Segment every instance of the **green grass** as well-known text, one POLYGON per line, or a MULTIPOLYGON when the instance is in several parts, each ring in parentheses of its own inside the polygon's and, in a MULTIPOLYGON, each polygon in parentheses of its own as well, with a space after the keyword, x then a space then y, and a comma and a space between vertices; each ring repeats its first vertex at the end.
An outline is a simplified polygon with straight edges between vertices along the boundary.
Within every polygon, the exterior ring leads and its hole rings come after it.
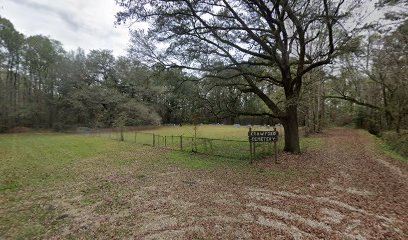
MULTIPOLYGON (((242 126, 238 128, 230 125, 197 125, 197 137, 200 138, 226 139, 243 140, 248 140, 248 126, 242 126)), ((171 127, 161 127, 154 129, 146 130, 141 131, 147 133, 152 133, 160 135, 175 136, 194 137, 195 133, 194 126, 190 125, 184 125, 181 127, 177 126, 171 127)), ((134 139, 134 132, 128 132, 124 134, 126 139, 134 139)), ((269 128, 257 127, 258 128, 253 127, 252 130, 254 131, 261 130, 265 131, 267 130, 271 132, 272 128, 267 129, 269 128)), ((281 136, 283 136, 283 129, 279 128, 277 130, 279 131, 281 136)), ((117 137, 118 133, 114 136, 117 137)))
MULTIPOLYGON (((195 152, 208 155, 218 160, 216 162, 223 162, 222 159, 237 159, 247 163, 250 158, 248 138, 248 127, 243 126, 238 128, 230 125, 197 125, 197 140, 195 144, 194 139, 194 126, 190 125, 181 126, 171 126, 161 127, 140 132, 134 132, 130 131, 124 133, 124 140, 127 142, 134 142, 138 144, 152 146, 153 144, 157 147, 166 147, 169 149, 182 151, 187 153, 184 157, 189 155, 188 153, 195 152), (152 135, 155 134, 154 141, 152 135)), ((256 154, 255 159, 260 159, 274 155, 274 148, 273 143, 256 143, 256 154)), ((322 139, 314 137, 306 138, 302 137, 300 143, 302 151, 317 149, 323 145, 322 139)), ((282 152, 284 147, 284 133, 282 128, 278 128, 280 137, 277 143, 277 148, 278 152, 282 152)), ((103 133, 102 136, 113 139, 120 140, 120 132, 103 133)), ((251 130, 272 130, 272 128, 257 127, 251 130)), ((198 169, 203 164, 208 164, 199 161, 197 164, 198 169)), ((194 165, 194 160, 188 163, 194 165)), ((234 164, 240 162, 233 160, 234 164)), ((171 153, 177 155, 182 153, 171 153)))
POLYGON ((176 164, 185 167, 189 169, 198 170, 213 170, 220 167, 233 168, 237 169, 246 166, 248 166, 248 162, 243 161, 235 159, 219 157, 217 156, 209 156, 191 153, 178 151, 173 151, 168 154, 168 159, 171 164, 176 164))
POLYGON ((396 160, 408 163, 408 157, 405 155, 408 151, 408 139, 406 134, 400 136, 394 132, 383 132, 380 138, 376 136, 371 134, 367 131, 363 130, 359 130, 361 134, 365 135, 373 140, 375 144, 373 146, 375 150, 379 150, 387 156, 396 160))
POLYGON ((115 141, 108 139, 77 135, 59 134, 32 134, 10 134, 0 135, 0 239, 7 238, 22 239, 41 238, 44 234, 59 228, 66 220, 61 216, 62 212, 51 207, 55 199, 68 198, 75 196, 82 196, 82 202, 84 206, 91 205, 96 202, 96 195, 105 194, 120 186, 104 178, 113 174, 120 175, 128 170, 131 165, 137 163, 141 170, 158 159, 165 159, 166 153, 159 150, 151 151, 150 147, 138 146, 132 143, 115 141))
POLYGON ((203 155, 184 152, 174 151, 169 154, 169 164, 176 165, 190 170, 197 171, 215 171, 219 169, 227 169, 239 173, 252 176, 262 175, 281 179, 290 177, 295 175, 295 172, 289 170, 283 171, 279 171, 271 169, 258 167, 255 165, 250 165, 248 161, 244 161, 237 159, 225 158, 217 156, 207 156, 203 155))
POLYGON ((386 155, 394 159, 402 161, 406 163, 408 163, 408 158, 402 155, 396 151, 389 145, 385 142, 382 141, 380 144, 381 148, 385 155, 386 155))
MULTIPOLYGON (((116 151, 125 150, 129 146, 105 139, 72 135, 50 134, 8 134, 6 135, 0 135, 0 154, 1 158, 0 173, 0 192, 8 190, 15 191, 24 187, 33 187, 40 185, 65 181, 67 179, 75 178, 75 174, 71 171, 64 171, 75 166, 77 161, 91 157, 97 158, 99 156, 111 155, 116 151)), ((111 162, 111 164, 123 164, 123 160, 111 162)))
POLYGON ((387 155, 391 157, 404 162, 408 162, 408 131, 403 130, 400 134, 399 134, 393 131, 383 132, 381 138, 382 142, 380 143, 383 150, 387 155))
MULTIPOLYGON (((209 155, 230 158, 244 159, 249 159, 248 127, 243 127, 237 128, 233 126, 225 125, 201 125, 197 126, 197 143, 194 142, 194 126, 188 125, 181 127, 177 126, 171 127, 162 127, 150 130, 145 130, 142 132, 124 132, 124 141, 135 142, 144 145, 166 147, 170 149, 188 151, 195 151, 209 155), (153 134, 157 136, 153 139, 153 134)), ((273 144, 269 143, 256 143, 256 158, 262 158, 274 155, 273 144)), ((301 146, 302 150, 311 149, 317 147, 322 144, 313 138, 309 139, 301 139, 301 146)), ((282 151, 284 146, 284 133, 282 128, 278 128, 280 139, 277 144, 278 151, 282 151)), ((118 140, 120 139, 120 133, 116 132, 104 133, 103 136, 118 140)), ((252 130, 273 130, 270 128, 252 128, 252 130)))
MULTIPOLYGON (((227 125, 197 125, 197 137, 207 138, 224 139, 247 140, 248 136, 248 127, 242 126, 238 128, 233 126, 227 125)), ((186 125, 182 127, 174 126, 176 127, 164 127, 157 129, 149 131, 156 134, 165 135, 173 135, 177 136, 182 135, 188 137, 193 137, 195 133, 194 126, 190 125, 186 125)), ((253 128, 252 130, 271 130, 273 129, 259 128, 253 128)))
POLYGON ((319 149, 323 144, 323 140, 320 138, 312 137, 308 137, 310 138, 301 138, 300 144, 301 146, 302 151, 309 150, 319 149))
MULTIPOLYGON (((264 177, 273 181, 285 179, 296 174, 289 170, 281 171, 269 169, 263 169, 249 164, 248 152, 249 148, 246 142, 242 145, 234 145, 229 142, 222 144, 213 143, 212 150, 209 143, 198 145, 199 150, 205 148, 212 153, 221 153, 230 151, 233 156, 238 156, 242 158, 235 158, 191 153, 191 145, 186 144, 186 151, 169 151, 134 143, 134 134, 128 132, 125 143, 107 138, 70 134, 36 133, 28 134, 10 134, 0 135, 0 239, 7 238, 21 239, 44 238, 49 234, 57 231, 68 222, 72 221, 72 217, 66 217, 66 210, 52 206, 60 206, 55 201, 69 202, 73 209, 87 209, 92 207, 96 212, 106 214, 114 213, 119 209, 127 208, 128 202, 123 202, 123 196, 129 193, 129 187, 136 191, 146 181, 154 181, 156 175, 176 168, 180 171, 191 172, 201 174, 223 174, 227 172, 237 177, 237 182, 243 178, 264 177)), ((202 137, 246 139, 247 135, 247 128, 234 128, 230 126, 202 126, 203 133, 202 137), (210 135, 214 129, 214 136, 210 135)), ((171 128, 155 129, 156 134, 165 134, 178 133, 175 129, 171 128)), ((318 139, 304 141, 305 146, 314 147, 319 145, 318 139)), ((257 147, 258 154, 269 150, 269 145, 265 144, 257 147)), ((183 133, 187 136, 191 126, 181 127, 183 133)), ((180 143, 173 139, 172 143, 176 145, 180 143)))

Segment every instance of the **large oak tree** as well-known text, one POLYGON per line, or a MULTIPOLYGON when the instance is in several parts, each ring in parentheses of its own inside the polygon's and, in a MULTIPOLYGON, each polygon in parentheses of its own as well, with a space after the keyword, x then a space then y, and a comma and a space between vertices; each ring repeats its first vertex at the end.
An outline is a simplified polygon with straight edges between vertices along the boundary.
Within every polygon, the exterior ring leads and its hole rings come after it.
POLYGON ((334 0, 207 0, 194 1, 187 0, 116 0, 123 10, 117 14, 117 22, 148 22, 149 28, 147 32, 140 31, 134 33, 138 47, 144 55, 170 66, 180 66, 190 70, 197 70, 203 75, 232 70, 236 72, 235 79, 240 79, 232 83, 228 81, 228 86, 233 85, 242 92, 253 94, 260 98, 268 108, 267 112, 258 112, 253 114, 264 114, 280 120, 285 129, 285 151, 296 153, 300 151, 298 127, 298 112, 299 96, 302 85, 302 77, 311 70, 330 63, 345 46, 351 38, 353 25, 346 23, 353 11, 359 4, 359 1, 334 0), (285 103, 279 106, 260 86, 266 83, 283 88, 285 96, 285 103))

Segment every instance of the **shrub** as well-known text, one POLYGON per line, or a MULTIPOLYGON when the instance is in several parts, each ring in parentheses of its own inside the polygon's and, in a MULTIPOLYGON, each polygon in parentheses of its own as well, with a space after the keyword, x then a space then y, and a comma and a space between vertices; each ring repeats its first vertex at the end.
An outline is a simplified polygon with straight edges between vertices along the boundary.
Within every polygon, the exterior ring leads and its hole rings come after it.
POLYGON ((9 133, 25 133, 33 131, 30 129, 32 128, 22 127, 15 127, 8 130, 9 133))
POLYGON ((381 132, 379 125, 378 125, 374 123, 370 123, 368 126, 368 129, 369 133, 374 134, 372 135, 380 136, 381 132))
POLYGON ((402 155, 406 157, 408 157, 408 131, 403 132, 399 134, 395 132, 387 131, 382 134, 382 138, 386 143, 388 145, 395 151, 402 155))

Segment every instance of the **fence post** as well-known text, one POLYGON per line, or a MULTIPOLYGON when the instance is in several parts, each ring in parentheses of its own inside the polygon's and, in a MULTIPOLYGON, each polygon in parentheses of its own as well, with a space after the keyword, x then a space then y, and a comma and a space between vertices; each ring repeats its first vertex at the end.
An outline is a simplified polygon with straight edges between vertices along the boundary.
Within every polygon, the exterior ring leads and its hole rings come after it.
POLYGON ((155 145, 155 134, 153 134, 153 148, 155 145))
POLYGON ((164 142, 166 148, 167 146, 167 136, 164 136, 164 140, 166 140, 164 142))
POLYGON ((195 124, 194 129, 194 150, 197 154, 198 151, 197 150, 197 124, 195 124))
POLYGON ((252 142, 250 140, 251 132, 251 128, 249 128, 249 130, 248 134, 249 138, 248 141, 249 139, 250 151, 250 164, 254 163, 253 162, 253 151, 252 142))
POLYGON ((183 148, 183 137, 181 134, 180 139, 180 149, 182 152, 183 148))
POLYGON ((137 132, 135 132, 134 140, 136 144, 137 142, 137 132))
POLYGON ((195 152, 198 153, 197 143, 197 139, 195 136, 194 140, 194 144, 195 152))
POLYGON ((275 163, 279 163, 277 157, 277 143, 278 142, 274 141, 274 149, 275 155, 274 153, 275 157, 275 163))

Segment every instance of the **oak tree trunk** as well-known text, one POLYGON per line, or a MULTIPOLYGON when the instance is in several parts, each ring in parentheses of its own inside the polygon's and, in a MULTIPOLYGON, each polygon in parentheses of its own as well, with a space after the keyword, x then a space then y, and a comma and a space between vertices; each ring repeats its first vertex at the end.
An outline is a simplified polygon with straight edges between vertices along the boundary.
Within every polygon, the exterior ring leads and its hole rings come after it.
POLYGON ((299 135, 298 126, 297 105, 290 105, 286 107, 286 111, 287 115, 285 119, 284 119, 282 123, 284 128, 285 142, 284 151, 294 153, 300 153, 299 135))

